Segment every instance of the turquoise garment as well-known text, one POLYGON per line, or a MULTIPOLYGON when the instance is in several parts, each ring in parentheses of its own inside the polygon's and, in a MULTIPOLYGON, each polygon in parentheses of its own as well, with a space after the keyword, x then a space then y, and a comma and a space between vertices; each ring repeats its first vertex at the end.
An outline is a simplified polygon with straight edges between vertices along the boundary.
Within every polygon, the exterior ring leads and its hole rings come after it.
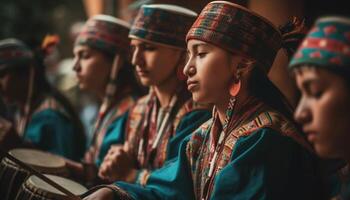
MULTIPOLYGON (((270 128, 261 128, 249 135, 240 137, 236 143, 231 157, 229 162, 216 176, 214 182, 214 187, 210 199, 215 200, 227 199, 238 200, 286 200, 321 199, 317 195, 318 180, 314 171, 315 167, 314 157, 300 145, 289 137, 283 136, 276 131, 270 128)), ((188 136, 182 143, 179 152, 179 156, 168 162, 160 169, 153 172, 149 178, 146 187, 142 187, 117 181, 116 185, 125 190, 135 199, 196 199, 199 194, 195 194, 196 182, 192 176, 192 171, 196 171, 198 167, 186 153, 187 145, 192 136, 188 136)))
POLYGON ((99 167, 102 163, 105 156, 107 154, 110 147, 115 144, 123 144, 125 140, 125 135, 124 133, 126 129, 126 124, 128 117, 129 112, 127 110, 127 112, 115 119, 108 127, 104 138, 97 158, 95 164, 99 167))
MULTIPOLYGON (((196 110, 189 113, 184 116, 177 127, 176 134, 173 138, 170 139, 168 147, 167 155, 167 159, 170 159, 176 156, 180 145, 182 141, 188 134, 193 132, 199 126, 210 118, 210 112, 205 110, 196 110)), ((100 150, 98 158, 96 161, 96 165, 99 166, 103 163, 102 162, 110 147, 115 144, 123 144, 125 140, 126 123, 130 112, 126 112, 126 113, 116 119, 108 128, 100 150)))
POLYGON ((24 139, 36 145, 39 149, 63 156, 64 157, 78 161, 82 158, 85 148, 85 143, 79 139, 79 134, 72 123, 67 117, 67 116, 56 110, 48 108, 35 113, 34 113, 31 118, 24 133, 24 139))
POLYGON ((183 140, 189 135, 193 132, 202 124, 211 118, 211 112, 208 110, 195 110, 190 112, 183 116, 178 125, 175 131, 175 136, 171 137, 168 145, 166 161, 172 159, 178 155, 178 151, 183 140))

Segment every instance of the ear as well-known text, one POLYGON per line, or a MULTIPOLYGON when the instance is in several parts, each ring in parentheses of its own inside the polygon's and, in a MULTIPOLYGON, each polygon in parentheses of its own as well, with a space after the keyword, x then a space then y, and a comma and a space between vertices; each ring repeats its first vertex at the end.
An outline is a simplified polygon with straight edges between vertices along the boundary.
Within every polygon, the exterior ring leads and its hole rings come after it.
POLYGON ((182 81, 187 79, 186 75, 183 72, 184 68, 186 64, 186 53, 185 51, 181 51, 178 63, 176 68, 177 72, 176 73, 179 80, 183 80, 182 81))
POLYGON ((238 76, 242 76, 249 73, 253 68, 255 64, 255 61, 247 59, 242 57, 239 62, 237 66, 237 74, 238 76))
POLYGON ((239 66, 240 61, 242 58, 240 56, 234 55, 230 53, 228 53, 227 58, 228 56, 228 61, 231 73, 232 74, 236 74, 238 69, 238 64, 239 66))

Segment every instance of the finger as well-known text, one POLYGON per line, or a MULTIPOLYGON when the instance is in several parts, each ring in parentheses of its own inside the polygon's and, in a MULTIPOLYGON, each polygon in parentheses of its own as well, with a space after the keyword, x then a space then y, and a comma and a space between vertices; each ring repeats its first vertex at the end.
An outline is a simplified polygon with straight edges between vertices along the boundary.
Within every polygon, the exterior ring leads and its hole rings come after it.
POLYGON ((129 152, 130 148, 130 146, 128 142, 125 142, 123 148, 125 152, 129 152))

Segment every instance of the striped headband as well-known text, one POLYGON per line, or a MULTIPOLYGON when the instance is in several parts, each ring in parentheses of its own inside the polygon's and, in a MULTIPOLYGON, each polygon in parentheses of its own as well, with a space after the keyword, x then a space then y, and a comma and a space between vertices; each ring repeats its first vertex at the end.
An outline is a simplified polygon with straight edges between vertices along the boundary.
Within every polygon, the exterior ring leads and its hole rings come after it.
POLYGON ((91 47, 105 52, 114 56, 118 52, 127 55, 129 49, 130 41, 128 37, 129 29, 129 24, 122 20, 106 15, 96 15, 89 19, 85 24, 78 36, 75 42, 75 45, 87 45, 91 47))
POLYGON ((186 41, 191 39, 195 39, 207 42, 222 48, 228 51, 246 57, 244 58, 252 59, 267 73, 272 65, 278 51, 282 46, 282 36, 278 28, 273 25, 270 21, 240 5, 225 1, 214 1, 206 5, 189 31, 186 37, 186 41))
POLYGON ((334 68, 346 68, 350 71, 350 18, 341 17, 335 16, 330 17, 323 17, 318 19, 300 46, 290 63, 289 66, 291 68, 297 67, 303 65, 314 65, 318 67, 334 68))
POLYGON ((24 64, 33 60, 34 59, 34 55, 30 48, 21 41, 16 39, 10 38, 9 39, 5 39, 0 41, 0 70, 8 69, 8 68, 13 66, 17 66, 20 64, 24 64))
POLYGON ((185 38, 187 32, 196 18, 197 14, 193 11, 179 6, 164 4, 152 4, 148 5, 143 5, 140 9, 134 21, 129 34, 129 38, 134 38, 156 43, 182 49, 186 49, 186 45, 185 38))

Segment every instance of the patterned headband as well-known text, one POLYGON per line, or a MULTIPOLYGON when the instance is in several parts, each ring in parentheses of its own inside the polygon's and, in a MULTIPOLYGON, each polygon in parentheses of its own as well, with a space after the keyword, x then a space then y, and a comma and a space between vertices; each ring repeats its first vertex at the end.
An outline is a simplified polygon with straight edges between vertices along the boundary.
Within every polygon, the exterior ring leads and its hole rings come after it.
POLYGON ((186 47, 185 37, 187 32, 196 18, 197 14, 191 10, 181 7, 173 5, 161 4, 152 4, 150 5, 143 5, 139 11, 135 19, 130 31, 129 36, 131 38, 135 38, 164 45, 166 45, 177 48, 185 49, 186 47))
POLYGON ((34 59, 34 55, 30 48, 26 46, 23 42, 16 39, 11 38, 9 39, 5 39, 0 41, 0 70, 3 70, 8 68, 12 66, 18 66, 18 64, 26 63, 31 61, 34 59))
POLYGON ((195 22, 192 26, 187 35, 186 40, 195 39, 201 40, 213 44, 233 53, 252 59, 260 65, 266 73, 267 73, 272 65, 278 50, 282 47, 282 36, 279 30, 273 24, 263 17, 239 5, 230 2, 222 1, 212 1, 202 11, 195 22))
POLYGON ((84 26, 78 36, 76 40, 75 45, 87 45, 91 47, 96 49, 101 50, 110 54, 113 55, 119 52, 123 54, 127 54, 129 50, 130 41, 128 37, 129 29, 129 24, 122 20, 106 15, 96 15, 89 19, 84 26))
POLYGON ((340 17, 334 16, 332 17, 323 17, 318 19, 300 46, 297 52, 294 56, 289 65, 290 69, 296 67, 303 65, 313 65, 318 67, 335 68, 348 68, 349 71, 350 63, 350 18, 340 17))

